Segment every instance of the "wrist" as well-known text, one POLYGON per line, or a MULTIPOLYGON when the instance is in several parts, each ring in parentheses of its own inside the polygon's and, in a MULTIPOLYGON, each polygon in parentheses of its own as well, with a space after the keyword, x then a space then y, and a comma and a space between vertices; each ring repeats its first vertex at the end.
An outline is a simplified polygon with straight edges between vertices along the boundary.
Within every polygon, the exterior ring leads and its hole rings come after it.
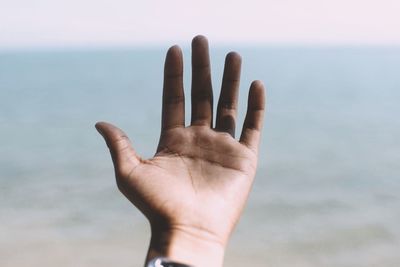
POLYGON ((174 261, 196 267, 220 267, 223 265, 223 261, 225 249, 225 244, 224 244, 210 234, 202 230, 183 227, 177 227, 170 229, 161 231, 152 229, 152 236, 146 262, 147 262, 156 257, 165 257, 172 261, 174 261))

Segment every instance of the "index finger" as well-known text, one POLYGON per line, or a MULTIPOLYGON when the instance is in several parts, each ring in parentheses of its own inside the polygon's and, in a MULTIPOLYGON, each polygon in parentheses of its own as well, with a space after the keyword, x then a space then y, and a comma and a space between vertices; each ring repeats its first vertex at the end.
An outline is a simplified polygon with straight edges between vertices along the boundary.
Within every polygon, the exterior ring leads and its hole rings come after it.
POLYGON ((173 46, 168 50, 165 61, 164 74, 163 94, 162 101, 162 130, 165 130, 176 127, 184 127, 185 119, 184 104, 183 73, 183 64, 182 53, 181 49, 177 46, 173 46))

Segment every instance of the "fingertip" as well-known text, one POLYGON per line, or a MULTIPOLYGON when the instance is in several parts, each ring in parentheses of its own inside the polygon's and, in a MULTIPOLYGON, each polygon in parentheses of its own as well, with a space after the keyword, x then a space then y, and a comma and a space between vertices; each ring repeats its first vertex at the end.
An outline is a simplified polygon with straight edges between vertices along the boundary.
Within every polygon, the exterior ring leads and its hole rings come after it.
POLYGON ((201 40, 206 41, 207 41, 207 37, 201 34, 199 34, 195 36, 192 41, 194 42, 199 41, 203 41, 201 40))
POLYGON ((102 135, 103 135, 103 129, 106 123, 107 122, 99 121, 101 122, 97 122, 95 125, 96 130, 102 135))
POLYGON ((166 56, 164 68, 164 74, 168 77, 170 76, 175 77, 183 74, 183 57, 181 48, 177 45, 174 45, 168 49, 166 56))
POLYGON ((263 109, 265 105, 265 87, 262 81, 258 80, 256 80, 251 83, 251 84, 249 92, 249 102, 254 108, 263 109))
POLYGON ((101 121, 96 123, 95 127, 103 137, 106 144, 109 149, 112 159, 117 177, 120 176, 124 176, 132 170, 131 164, 135 166, 140 163, 140 161, 134 150, 128 137, 122 130, 115 126, 109 123, 101 121))
POLYGON ((179 45, 174 45, 170 47, 167 52, 167 55, 179 55, 183 52, 182 51, 179 45))
POLYGON ((235 62, 241 62, 242 60, 242 58, 240 54, 235 51, 233 51, 229 52, 226 56, 226 61, 235 62))
POLYGON ((94 126, 94 127, 97 129, 97 131, 100 126, 101 122, 96 122, 94 126))
POLYGON ((255 89, 252 90, 259 90, 264 91, 265 89, 264 83, 260 80, 254 80, 251 84, 251 89, 253 88, 257 88, 255 89))
POLYGON ((199 35, 195 36, 192 40, 192 47, 202 46, 204 45, 208 46, 208 39, 203 35, 199 35))
POLYGON ((237 80, 240 78, 240 73, 242 61, 242 60, 241 56, 236 52, 232 51, 226 55, 225 62, 224 75, 226 75, 228 76, 223 78, 225 78, 237 80))
POLYGON ((123 132, 119 128, 110 123, 102 121, 98 122, 95 125, 96 130, 105 138, 111 134, 116 131, 119 132, 123 132))
POLYGON ((260 138, 260 133, 262 128, 265 108, 265 90, 264 85, 260 80, 256 80, 251 83, 249 92, 248 101, 248 106, 240 140, 242 143, 251 148, 255 151, 257 151, 260 138))

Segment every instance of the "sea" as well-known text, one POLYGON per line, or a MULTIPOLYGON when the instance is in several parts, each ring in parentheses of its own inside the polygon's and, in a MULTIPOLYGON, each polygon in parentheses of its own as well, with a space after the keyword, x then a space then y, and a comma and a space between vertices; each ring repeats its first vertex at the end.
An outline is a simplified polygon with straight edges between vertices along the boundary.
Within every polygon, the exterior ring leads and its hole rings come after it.
MULTIPOLYGON (((211 47, 211 55, 214 95, 218 98, 225 54, 234 48, 243 58, 237 131, 241 129, 249 84, 256 79, 262 80, 267 87, 267 110, 261 144, 258 171, 247 206, 227 248, 224 266, 283 267, 400 267, 400 47, 339 46, 245 46, 211 47)), ((7 50, 0 51, 0 267, 52 266, 65 267, 142 266, 149 241, 149 226, 143 215, 118 191, 108 150, 93 125, 98 121, 110 121, 126 131, 139 154, 146 158, 154 155, 160 131, 162 81, 165 47, 152 47, 122 48, 94 48, 7 50)), ((184 46, 186 104, 188 124, 190 116, 190 48, 184 46)))

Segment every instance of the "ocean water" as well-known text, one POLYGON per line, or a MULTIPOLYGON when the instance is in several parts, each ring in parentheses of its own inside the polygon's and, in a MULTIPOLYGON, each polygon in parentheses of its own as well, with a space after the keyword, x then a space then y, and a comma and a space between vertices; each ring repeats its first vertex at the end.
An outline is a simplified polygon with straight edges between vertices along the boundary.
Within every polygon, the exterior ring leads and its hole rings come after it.
MULTIPOLYGON (((286 267, 347 267, 400 266, 400 104, 400 48, 376 47, 235 47, 243 57, 238 132, 243 118, 248 87, 252 79, 260 79, 265 82, 268 94, 267 109, 257 177, 246 209, 228 247, 225 266, 286 267)), ((144 217, 119 193, 115 185, 111 161, 104 143, 93 127, 98 120, 110 121, 124 129, 131 138, 137 151, 147 158, 154 154, 159 134, 162 76, 165 48, 129 50, 119 49, 98 50, 0 51, 0 265, 4 267, 19 266, 141 266, 148 245, 149 229, 144 217)), ((211 48, 215 97, 218 96, 224 57, 229 48, 211 48)), ((184 48, 186 90, 190 90, 190 51, 184 48)))

